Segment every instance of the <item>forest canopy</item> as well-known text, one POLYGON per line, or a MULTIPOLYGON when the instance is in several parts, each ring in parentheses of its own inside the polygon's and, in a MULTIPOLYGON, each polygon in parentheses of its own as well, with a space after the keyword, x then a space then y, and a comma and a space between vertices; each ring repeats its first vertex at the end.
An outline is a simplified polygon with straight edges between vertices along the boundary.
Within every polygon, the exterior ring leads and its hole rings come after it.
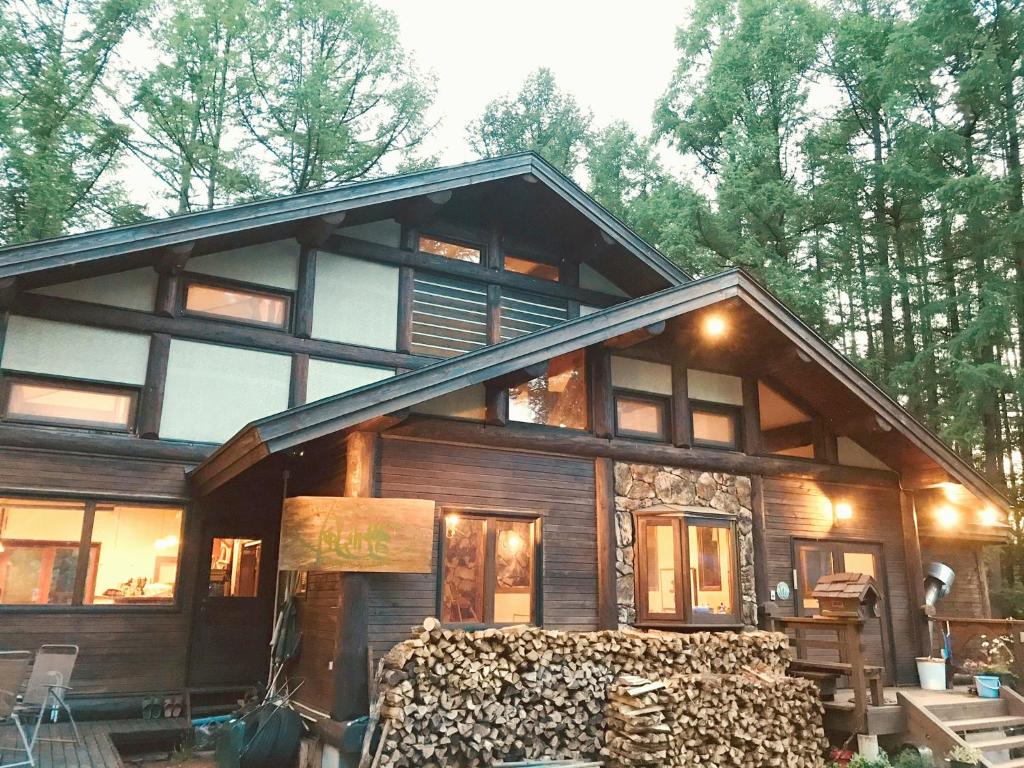
MULTIPOLYGON (((764 282, 816 329, 1008 493, 1020 511, 1024 447, 1024 382, 1019 363, 1024 352, 1024 179, 1021 168, 1024 43, 1022 6, 1007 0, 918 0, 897 4, 876 0, 697 0, 676 35, 677 63, 655 105, 651 135, 640 135, 624 120, 601 126, 548 69, 537 70, 514 93, 498 94, 466 129, 466 143, 479 157, 533 149, 568 174, 676 262, 696 276, 739 265, 764 282)), ((163 214, 184 213, 252 199, 307 190, 435 163, 422 153, 436 86, 403 48, 395 16, 365 0, 9 0, 0 11, 0 245, 141 219, 154 203, 125 181, 122 169, 131 162, 149 170, 163 214), (127 48, 152 52, 145 62, 122 55, 127 48)), ((1020 579, 1024 549, 1019 542, 1007 552, 1007 576, 1020 579)))

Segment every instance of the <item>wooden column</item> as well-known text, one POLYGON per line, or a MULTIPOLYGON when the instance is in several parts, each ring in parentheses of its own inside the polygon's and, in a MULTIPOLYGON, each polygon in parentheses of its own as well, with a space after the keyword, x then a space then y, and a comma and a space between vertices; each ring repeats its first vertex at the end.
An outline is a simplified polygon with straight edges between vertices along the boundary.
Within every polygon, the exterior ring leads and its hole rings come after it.
POLYGON ((771 587, 769 583, 768 562, 767 527, 767 516, 764 502, 763 485, 763 478, 759 475, 750 476, 751 484, 752 531, 755 587, 755 591, 759 614, 759 623, 761 618, 762 606, 770 600, 771 587))
POLYGON ((595 464, 596 544, 598 556, 598 607, 599 629, 617 629, 618 624, 616 555, 617 546, 614 477, 614 461, 606 458, 597 458, 595 464))
POLYGON ((600 345, 586 349, 586 355, 590 385, 592 421, 592 430, 595 436, 601 438, 610 438, 614 436, 615 418, 611 376, 611 357, 609 351, 600 345))
POLYGON ((150 336, 150 347, 145 382, 140 399, 137 420, 137 430, 140 437, 150 439, 157 439, 159 434, 166 383, 171 338, 169 334, 155 333, 150 336))
POLYGON ((902 527, 902 535, 910 601, 911 622, 917 647, 921 655, 931 656, 931 643, 928 630, 928 622, 923 610, 925 598, 923 580, 924 576, 917 515, 914 497, 912 492, 900 490, 899 497, 902 527))
POLYGON ((758 455, 762 452, 760 421, 758 381, 756 377, 747 375, 742 378, 742 397, 743 401, 742 412, 743 444, 744 451, 751 455, 758 455))
POLYGON ((399 268, 398 297, 397 324, 397 337, 396 348, 398 352, 409 354, 412 350, 412 331, 415 284, 415 274, 412 267, 403 266, 399 268))
POLYGON ((496 344, 501 342, 501 308, 502 290, 500 286, 491 284, 487 286, 487 326, 488 344, 496 344))
POLYGON ((313 245, 303 244, 300 251, 297 287, 295 297, 294 320, 294 334, 302 338, 311 338, 313 330, 313 306, 315 291, 315 283, 317 264, 317 250, 313 245))
POLYGON ((507 388, 499 386, 494 386, 488 385, 486 388, 486 403, 485 424, 496 426, 507 426, 509 419, 509 393, 507 388))
POLYGON ((154 268, 159 275, 156 300, 155 314, 167 317, 176 317, 179 313, 179 308, 182 301, 181 290, 181 276, 194 247, 194 243, 184 243, 164 249, 158 258, 154 268))
POLYGON ((688 386, 688 368, 685 360, 674 359, 672 365, 672 442, 677 447, 690 447, 692 443, 692 427, 689 403, 688 386))
POLYGON ((289 393, 289 409, 307 403, 308 377, 310 357, 305 353, 293 353, 292 358, 291 377, 289 393))
MULTIPOLYGON (((331 714, 336 719, 343 720, 368 713, 369 708, 370 667, 368 640, 369 603, 369 579, 366 573, 344 573, 341 582, 341 602, 334 665, 334 703, 331 714)), ((344 495, 355 497, 373 497, 375 493, 375 476, 380 436, 375 433, 357 432, 349 435, 346 441, 346 471, 344 495)))

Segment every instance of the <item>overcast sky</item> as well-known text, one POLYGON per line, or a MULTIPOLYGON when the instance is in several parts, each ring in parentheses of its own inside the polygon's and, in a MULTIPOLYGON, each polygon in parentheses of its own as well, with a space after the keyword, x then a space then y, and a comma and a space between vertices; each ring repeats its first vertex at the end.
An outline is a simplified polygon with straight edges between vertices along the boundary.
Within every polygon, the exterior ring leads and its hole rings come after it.
POLYGON ((528 74, 540 66, 550 67, 562 89, 574 94, 582 106, 593 111, 598 126, 623 118, 642 133, 648 133, 654 104, 667 86, 676 62, 674 34, 691 7, 688 0, 632 0, 627 4, 572 0, 517 0, 507 3, 472 0, 375 0, 397 14, 405 47, 413 52, 419 65, 437 76, 438 93, 432 116, 441 121, 427 149, 447 164, 472 158, 465 137, 465 128, 495 96, 516 91, 528 74))

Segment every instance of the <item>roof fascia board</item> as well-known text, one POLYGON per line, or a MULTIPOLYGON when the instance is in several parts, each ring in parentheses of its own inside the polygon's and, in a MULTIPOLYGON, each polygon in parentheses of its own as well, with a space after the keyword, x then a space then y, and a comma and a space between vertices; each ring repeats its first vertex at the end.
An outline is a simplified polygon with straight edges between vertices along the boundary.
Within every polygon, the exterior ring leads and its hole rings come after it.
POLYGON ((906 434, 913 436, 924 452, 975 493, 994 503, 1003 510, 1009 510, 1011 505, 1006 497, 990 484, 971 466, 892 398, 855 365, 829 344, 762 286, 745 273, 740 273, 738 284, 738 296, 748 305, 768 321, 833 376, 854 385, 849 387, 868 407, 890 419, 906 434))
POLYGON ((303 194, 284 197, 91 233, 83 233, 40 242, 0 249, 0 279, 63 265, 62 259, 73 254, 75 263, 88 262, 127 253, 164 247, 252 228, 266 226, 348 210, 530 173, 536 168, 530 155, 516 155, 415 174, 392 177, 303 194), (433 174, 428 181, 423 181, 424 174, 433 174))

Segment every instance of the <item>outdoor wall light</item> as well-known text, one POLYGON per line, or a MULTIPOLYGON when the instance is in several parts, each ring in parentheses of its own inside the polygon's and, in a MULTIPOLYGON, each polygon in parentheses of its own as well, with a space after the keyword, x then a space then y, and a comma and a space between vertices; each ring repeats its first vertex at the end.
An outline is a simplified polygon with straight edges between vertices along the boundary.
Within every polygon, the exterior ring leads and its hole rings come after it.
POLYGON ((936 517, 940 525, 945 528, 953 528, 959 521, 960 516, 958 511, 954 507, 946 505, 938 508, 936 511, 936 517))
POLYGON ((450 513, 445 516, 445 530, 446 538, 452 538, 459 521, 459 515, 456 513, 450 513))
POLYGON ((980 523, 984 526, 991 527, 997 525, 999 521, 999 515, 996 509, 992 506, 988 506, 979 511, 979 517, 980 523))
POLYGON ((704 319, 703 324, 703 331, 706 336, 712 339, 717 339, 724 335, 727 330, 727 324, 725 318, 718 314, 711 314, 704 319))
POLYGON ((833 513, 834 519, 837 524, 843 521, 851 520, 853 516, 853 508, 851 504, 847 502, 838 502, 833 505, 833 513))

